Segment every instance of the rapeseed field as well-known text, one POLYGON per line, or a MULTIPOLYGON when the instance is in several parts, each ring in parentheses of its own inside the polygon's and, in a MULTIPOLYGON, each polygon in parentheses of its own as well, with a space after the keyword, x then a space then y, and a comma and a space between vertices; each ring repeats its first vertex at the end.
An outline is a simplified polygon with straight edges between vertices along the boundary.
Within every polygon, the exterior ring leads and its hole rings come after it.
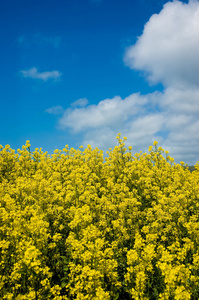
POLYGON ((114 149, 109 149, 105 159, 102 151, 89 145, 84 150, 83 146, 76 150, 67 146, 62 150, 55 150, 52 156, 38 148, 31 152, 29 140, 22 148, 15 151, 8 145, 0 148, 0 299, 15 300, 40 300, 44 299, 69 300, 126 300, 130 299, 141 300, 199 300, 199 164, 195 165, 195 170, 191 173, 184 163, 178 164, 155 142, 146 153, 131 154, 131 147, 125 149, 125 139, 118 134, 117 138, 118 142, 114 149))

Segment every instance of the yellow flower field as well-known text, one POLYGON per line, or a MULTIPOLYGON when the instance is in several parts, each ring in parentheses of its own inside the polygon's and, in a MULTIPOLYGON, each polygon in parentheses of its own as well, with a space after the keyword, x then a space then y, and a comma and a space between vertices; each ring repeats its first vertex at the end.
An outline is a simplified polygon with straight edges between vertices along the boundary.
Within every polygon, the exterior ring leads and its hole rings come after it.
POLYGON ((76 150, 67 146, 62 150, 55 150, 51 156, 40 149, 31 152, 29 140, 23 148, 16 151, 7 146, 0 146, 0 299, 17 300, 63 299, 68 300, 126 300, 130 299, 141 300, 190 300, 199 300, 199 164, 195 165, 195 170, 191 173, 184 163, 178 164, 155 141, 147 153, 138 153, 132 156, 131 151, 132 147, 125 149, 125 139, 120 139, 120 133, 117 137, 118 144, 114 149, 110 149, 105 158, 103 152, 88 145, 86 149, 80 148, 76 150))

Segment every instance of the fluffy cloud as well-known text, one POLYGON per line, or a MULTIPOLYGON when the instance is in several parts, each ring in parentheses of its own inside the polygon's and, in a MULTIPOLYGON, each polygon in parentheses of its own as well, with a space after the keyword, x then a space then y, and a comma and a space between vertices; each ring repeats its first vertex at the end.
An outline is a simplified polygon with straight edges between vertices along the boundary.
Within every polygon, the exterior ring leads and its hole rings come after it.
POLYGON ((198 117, 199 113, 199 86, 197 87, 190 87, 182 88, 180 89, 174 86, 168 88, 166 88, 164 92, 163 97, 161 97, 161 102, 159 99, 159 104, 161 108, 165 110, 172 111, 177 115, 178 114, 183 114, 190 115, 193 117, 198 117))
POLYGON ((145 72, 150 83, 163 83, 164 90, 145 95, 137 94, 133 94, 123 99, 119 96, 109 99, 102 100, 96 105, 89 105, 82 107, 73 106, 65 110, 59 121, 59 124, 62 129, 70 128, 73 133, 81 133, 84 145, 90 144, 94 147, 98 147, 105 150, 114 145, 117 133, 121 132, 123 136, 128 136, 127 145, 132 145, 136 152, 141 150, 145 151, 154 140, 158 140, 162 147, 170 151, 170 153, 178 162, 182 160, 191 165, 196 163, 199 159, 198 155, 199 143, 199 78, 198 74, 199 66, 199 61, 198 57, 199 49, 199 1, 194 0, 186 4, 179 1, 169 2, 165 4, 161 12, 152 16, 145 26, 143 33, 138 39, 136 43, 127 49, 124 58, 125 64, 131 68, 145 72))
POLYGON ((198 57, 199 49, 199 1, 191 1, 187 4, 177 1, 172 2, 168 2, 159 14, 154 14, 146 24, 142 35, 138 39, 136 44, 127 49, 124 59, 125 62, 130 68, 140 70, 146 73, 151 83, 156 83, 160 82, 167 86, 176 85, 174 86, 194 85, 199 86, 199 80, 198 72, 199 68, 199 61, 198 57))
POLYGON ((61 77, 62 74, 58 71, 42 72, 38 72, 37 68, 34 67, 28 70, 22 70, 21 72, 23 76, 23 77, 27 78, 28 77, 35 79, 40 79, 44 81, 46 81, 50 79, 54 79, 55 80, 61 77))
POLYGON ((89 143, 93 147, 97 147, 106 151, 109 147, 113 148, 116 144, 116 140, 115 138, 120 131, 122 136, 126 136, 129 138, 126 142, 126 146, 133 146, 133 151, 138 152, 142 150, 147 151, 149 145, 155 140, 162 142, 162 138, 159 135, 159 130, 164 128, 165 120, 164 116, 160 114, 156 114, 152 113, 147 115, 142 115, 142 113, 138 116, 137 114, 135 118, 129 116, 128 120, 124 121, 117 125, 113 126, 102 126, 98 128, 87 130, 84 135, 83 145, 86 147, 89 143))
POLYGON ((118 127, 118 125, 122 125, 124 122, 128 122, 129 118, 139 113, 141 109, 143 110, 144 105, 147 103, 147 98, 138 94, 134 94, 122 100, 121 97, 117 96, 112 99, 106 99, 100 102, 96 105, 90 105, 86 107, 70 109, 70 108, 66 110, 63 116, 60 120, 60 126, 64 129, 67 127, 71 128, 74 132, 78 132, 88 130, 88 129, 106 127, 108 126, 112 128, 118 127))
POLYGON ((159 107, 163 114, 164 118, 164 124, 163 128, 167 135, 161 141, 161 145, 165 148, 169 150, 174 158, 178 161, 185 161, 191 165, 195 164, 199 159, 198 155, 199 141, 199 123, 198 119, 199 109, 199 88, 191 89, 180 89, 172 87, 173 88, 168 88, 162 93, 154 94, 154 101, 159 103, 159 107))

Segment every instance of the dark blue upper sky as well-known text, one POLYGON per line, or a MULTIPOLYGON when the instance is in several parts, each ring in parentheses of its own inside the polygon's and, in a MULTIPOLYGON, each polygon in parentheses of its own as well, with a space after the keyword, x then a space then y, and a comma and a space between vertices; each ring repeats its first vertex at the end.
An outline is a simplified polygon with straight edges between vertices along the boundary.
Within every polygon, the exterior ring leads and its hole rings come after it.
MULTIPOLYGON (((20 148, 28 138, 34 148, 38 146, 52 152, 56 147, 61 148, 68 144, 77 148, 85 140, 89 140, 89 132, 82 131, 74 132, 70 126, 61 129, 59 123, 61 115, 57 113, 49 113, 48 109, 59 106, 62 114, 67 111, 76 100, 84 98, 88 100, 88 106, 97 105, 104 99, 111 99, 118 95, 123 99, 134 93, 139 93, 143 95, 150 94, 156 91, 162 92, 163 86, 161 81, 152 84, 147 78, 144 69, 129 68, 124 62, 124 55, 127 48, 137 42, 137 38, 142 35, 145 25, 153 14, 159 14, 167 0, 127 0, 123 1, 115 0, 20 0, 13 1, 1 1, 0 8, 0 36, 1 40, 0 57, 1 74, 0 89, 1 108, 0 113, 0 145, 10 144, 12 148, 20 148)), ((160 111, 160 108, 154 107, 147 111, 156 110, 160 111)))

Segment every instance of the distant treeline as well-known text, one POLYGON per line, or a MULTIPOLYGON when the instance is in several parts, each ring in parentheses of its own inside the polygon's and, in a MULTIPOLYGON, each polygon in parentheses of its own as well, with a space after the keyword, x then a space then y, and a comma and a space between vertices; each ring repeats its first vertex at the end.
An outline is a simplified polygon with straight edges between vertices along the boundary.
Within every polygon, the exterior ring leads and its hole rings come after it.
POLYGON ((193 166, 188 166, 188 167, 190 171, 191 172, 195 170, 195 167, 193 166))

